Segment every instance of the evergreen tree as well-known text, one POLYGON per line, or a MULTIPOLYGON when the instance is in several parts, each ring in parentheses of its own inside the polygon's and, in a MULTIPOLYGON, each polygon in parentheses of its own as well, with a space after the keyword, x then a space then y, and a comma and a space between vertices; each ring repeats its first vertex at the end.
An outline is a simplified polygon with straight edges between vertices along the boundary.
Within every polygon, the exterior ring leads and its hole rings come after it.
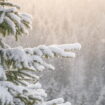
MULTIPOLYGON (((12 48, 8 45, 4 43, 2 39, 0 39, 0 86, 0 105, 71 105, 71 103, 69 102, 64 102, 64 99, 62 98, 55 99, 50 101, 45 100, 45 99, 47 96, 46 92, 45 91, 42 87, 40 83, 38 82, 39 78, 39 76, 37 76, 37 74, 45 69, 49 69, 54 70, 54 67, 46 62, 45 60, 46 58, 61 57, 75 57, 75 53, 69 51, 73 50, 77 50, 81 48, 81 45, 78 43, 72 44, 56 45, 44 46, 46 45, 41 45, 37 47, 31 48, 26 48, 20 47, 12 48)), ((8 2, 5 0, 0 0, 0 34, 4 36, 13 35, 14 35, 17 41, 18 37, 24 34, 28 34, 28 32, 27 30, 31 28, 31 24, 32 24, 31 20, 31 16, 27 14, 19 13, 20 7, 17 5, 10 2, 8 2)))

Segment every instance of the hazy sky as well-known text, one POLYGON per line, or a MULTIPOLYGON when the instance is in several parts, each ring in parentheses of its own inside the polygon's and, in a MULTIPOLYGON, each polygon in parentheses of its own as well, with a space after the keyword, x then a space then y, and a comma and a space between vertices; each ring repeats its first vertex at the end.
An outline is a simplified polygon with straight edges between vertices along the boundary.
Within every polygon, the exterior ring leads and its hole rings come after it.
POLYGON ((78 41, 79 38, 79 41, 84 40, 84 38, 88 38, 88 33, 90 36, 90 37, 95 34, 95 36, 99 37, 101 33, 101 35, 103 38, 104 41, 105 37, 104 39, 105 15, 105 0, 11 0, 19 4, 24 11, 30 13, 33 17, 33 29, 30 34, 32 36, 27 37, 28 40, 30 37, 31 42, 35 43, 34 42, 34 40, 39 40, 41 41, 36 43, 60 43, 58 42, 64 43, 68 43, 78 41), (47 37, 45 42, 44 37, 47 37), (69 37, 71 38, 68 38, 69 37))

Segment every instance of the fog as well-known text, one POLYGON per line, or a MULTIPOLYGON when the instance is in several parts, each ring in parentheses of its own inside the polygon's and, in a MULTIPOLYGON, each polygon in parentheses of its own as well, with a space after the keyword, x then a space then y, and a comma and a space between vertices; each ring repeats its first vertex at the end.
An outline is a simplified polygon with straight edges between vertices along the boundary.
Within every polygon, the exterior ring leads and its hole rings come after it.
POLYGON ((30 36, 24 35, 25 36, 19 38, 18 42, 16 42, 14 38, 10 37, 6 38, 6 42, 13 46, 16 46, 21 45, 25 47, 32 47, 36 46, 40 44, 44 44, 48 45, 53 44, 61 44, 77 42, 81 43, 82 47, 81 51, 77 52, 77 57, 73 59, 53 59, 48 62, 51 62, 56 67, 56 71, 48 71, 48 70, 42 74, 41 81, 44 87, 49 95, 48 100, 54 98, 64 96, 65 100, 69 100, 72 104, 73 105, 105 105, 105 101, 104 97, 105 93, 105 0, 10 0, 16 2, 22 6, 22 10, 23 10, 29 13, 33 16, 33 28, 30 32, 30 36))

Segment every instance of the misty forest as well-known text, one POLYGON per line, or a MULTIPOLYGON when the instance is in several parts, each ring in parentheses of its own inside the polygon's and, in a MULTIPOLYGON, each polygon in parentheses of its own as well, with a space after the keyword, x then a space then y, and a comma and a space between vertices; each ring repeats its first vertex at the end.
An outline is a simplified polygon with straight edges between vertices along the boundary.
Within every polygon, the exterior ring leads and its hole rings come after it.
POLYGON ((0 105, 105 105, 105 63, 105 28, 105 0, 0 0, 0 105))

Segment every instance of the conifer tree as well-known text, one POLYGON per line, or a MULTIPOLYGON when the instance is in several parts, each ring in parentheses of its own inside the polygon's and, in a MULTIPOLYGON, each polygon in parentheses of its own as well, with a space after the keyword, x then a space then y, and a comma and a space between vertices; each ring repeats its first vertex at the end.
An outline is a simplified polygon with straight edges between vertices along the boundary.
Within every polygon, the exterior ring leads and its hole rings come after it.
MULTIPOLYGON (((0 105, 71 105, 71 103, 69 102, 64 102, 64 98, 60 98, 49 101, 46 100, 47 95, 45 91, 42 87, 38 80, 39 80, 39 76, 37 76, 37 73, 39 73, 45 69, 55 70, 54 69, 54 67, 46 62, 45 60, 46 58, 61 57, 75 57, 75 53, 71 52, 71 51, 80 49, 81 47, 82 46, 78 43, 73 44, 53 45, 48 46, 42 45, 32 48, 28 48, 18 47, 12 48, 8 45, 6 43, 5 44, 1 38, 0 41, 0 105)), ((5 37, 5 36, 12 35, 18 40, 18 37, 24 34, 28 34, 28 31, 31 27, 32 22, 31 21, 32 17, 28 14, 20 13, 20 7, 17 5, 12 3, 5 0, 0 0, 0 34, 5 37)))

